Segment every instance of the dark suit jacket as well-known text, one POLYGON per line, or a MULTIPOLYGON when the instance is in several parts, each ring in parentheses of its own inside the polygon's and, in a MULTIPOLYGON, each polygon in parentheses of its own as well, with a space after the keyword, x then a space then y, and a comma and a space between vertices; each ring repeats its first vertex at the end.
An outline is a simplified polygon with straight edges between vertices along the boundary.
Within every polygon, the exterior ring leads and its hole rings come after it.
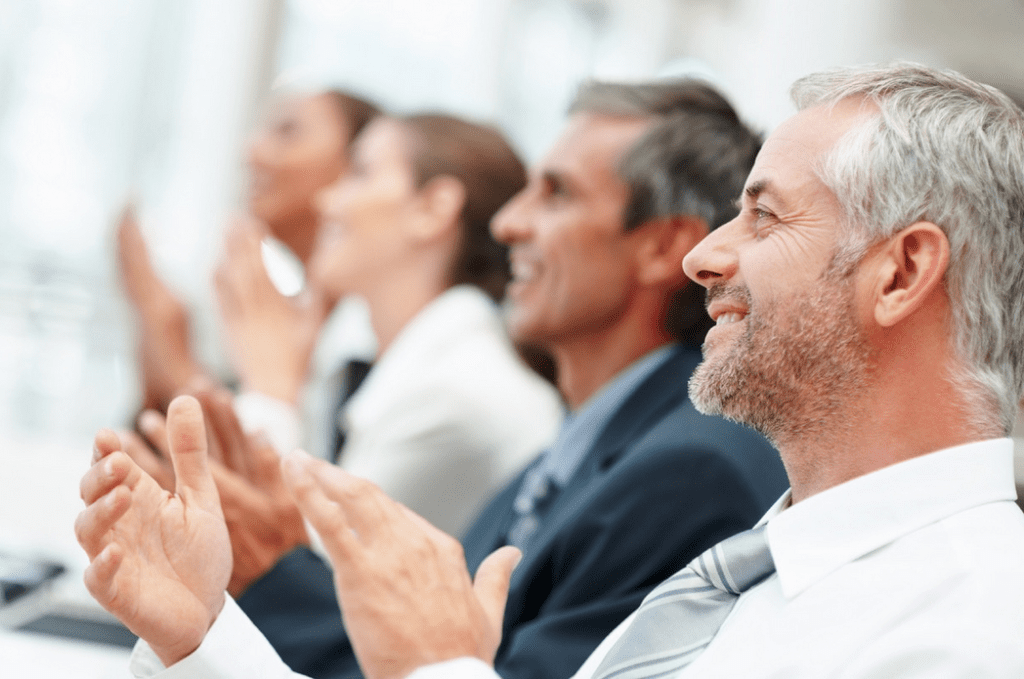
MULTIPOLYGON (((496 658, 496 670, 505 679, 564 679, 572 675, 603 638, 638 606, 647 592, 713 544, 753 525, 786 488, 786 477, 777 454, 764 439, 744 427, 697 413, 687 399, 687 382, 700 357, 697 351, 680 347, 623 402, 571 479, 545 510, 511 582, 502 643, 496 658)), ((307 549, 292 551, 239 599, 239 603, 292 668, 317 678, 360 676, 340 619, 329 569, 307 549)), ((510 483, 481 514, 462 541, 471 573, 492 550, 502 545, 513 520, 512 504, 523 476, 510 483)))

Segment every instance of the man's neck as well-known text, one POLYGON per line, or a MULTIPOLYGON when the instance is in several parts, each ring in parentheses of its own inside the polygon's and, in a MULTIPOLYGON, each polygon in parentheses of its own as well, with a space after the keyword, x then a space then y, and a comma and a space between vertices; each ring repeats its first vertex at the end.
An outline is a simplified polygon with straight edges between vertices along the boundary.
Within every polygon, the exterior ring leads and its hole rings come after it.
POLYGON ((558 386, 570 409, 575 410, 592 396, 624 369, 648 353, 674 340, 666 331, 646 329, 645 331, 608 333, 597 336, 590 336, 559 343, 551 348, 558 372, 558 386))
POLYGON ((784 462, 791 485, 794 503, 855 478, 903 461, 943 449, 1003 435, 999 432, 980 429, 974 425, 964 396, 948 381, 940 376, 929 380, 923 377, 927 384, 905 380, 873 385, 862 392, 861 398, 848 404, 841 416, 830 418, 834 426, 805 429, 790 435, 783 434, 774 441, 784 462))

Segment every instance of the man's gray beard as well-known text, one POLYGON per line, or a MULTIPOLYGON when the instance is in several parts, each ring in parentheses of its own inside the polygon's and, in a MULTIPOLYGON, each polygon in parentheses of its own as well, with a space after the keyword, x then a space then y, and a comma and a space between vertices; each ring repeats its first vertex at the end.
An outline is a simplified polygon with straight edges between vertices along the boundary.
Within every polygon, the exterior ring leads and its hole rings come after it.
MULTIPOLYGON (((793 300, 783 308, 778 304, 748 308, 745 332, 711 359, 705 359, 692 375, 689 384, 690 398, 697 410, 707 415, 722 415, 728 419, 748 425, 767 436, 774 444, 846 426, 844 414, 851 394, 864 387, 868 371, 868 349, 855 320, 852 276, 838 277, 825 273, 814 292, 793 300)), ((750 298, 746 288, 734 288, 723 292, 723 298, 750 298)))

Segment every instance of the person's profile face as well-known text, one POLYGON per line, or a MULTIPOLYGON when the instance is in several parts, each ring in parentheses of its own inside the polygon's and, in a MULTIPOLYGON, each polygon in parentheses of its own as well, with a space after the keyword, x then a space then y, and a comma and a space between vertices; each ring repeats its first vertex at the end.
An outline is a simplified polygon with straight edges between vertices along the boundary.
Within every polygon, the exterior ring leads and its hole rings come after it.
POLYGON ((288 98, 277 103, 269 117, 250 142, 249 155, 250 182, 248 200, 251 213, 266 223, 273 233, 279 236, 296 221, 311 222, 308 218, 315 214, 314 199, 318 191, 335 181, 347 169, 348 129, 337 107, 327 94, 288 98))
POLYGON ((415 212, 417 191, 411 157, 409 131, 397 120, 380 118, 371 123, 353 142, 350 171, 320 194, 317 200, 321 218, 320 234, 310 267, 310 276, 327 290, 336 295, 364 292, 388 276, 389 266, 407 253, 403 227, 415 212))
POLYGON ((632 240, 623 230, 623 212, 630 191, 615 171, 619 161, 650 123, 644 120, 583 113, 572 116, 565 131, 530 175, 527 186, 503 207, 491 222, 494 238, 510 246, 510 258, 513 278, 507 289, 509 331, 516 339, 550 346, 570 337, 578 338, 608 328, 630 304, 630 292, 635 273, 629 256, 632 240))
POLYGON ((844 215, 838 199, 817 175, 827 153, 851 126, 869 112, 855 102, 842 102, 834 108, 811 108, 782 123, 765 143, 746 182, 739 216, 710 234, 687 255, 682 266, 689 277, 709 289, 708 313, 717 321, 704 342, 704 360, 691 383, 691 399, 708 412, 722 412, 754 426, 770 427, 780 403, 827 402, 834 395, 820 391, 841 387, 842 380, 862 367, 863 349, 856 299, 856 271, 846 277, 830 268, 843 227, 844 215))

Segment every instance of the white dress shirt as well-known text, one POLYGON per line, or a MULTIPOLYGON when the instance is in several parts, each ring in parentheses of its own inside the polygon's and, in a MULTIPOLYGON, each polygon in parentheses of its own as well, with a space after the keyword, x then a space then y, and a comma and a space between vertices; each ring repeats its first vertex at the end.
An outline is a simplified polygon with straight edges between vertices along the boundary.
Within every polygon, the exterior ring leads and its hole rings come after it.
MULTIPOLYGON (((790 506, 788 493, 763 518, 777 573, 742 595, 712 643, 693 663, 678 674, 678 679, 729 678, 799 678, 885 679, 911 677, 945 679, 1024 678, 1024 517, 1014 503, 1011 441, 999 439, 947 449, 897 464, 858 478, 790 506)), ((494 679, 495 673, 481 661, 462 659, 419 669, 410 679, 494 679)), ((631 621, 632 615, 607 637, 573 678, 589 679, 631 621)))
MULTIPOLYGON (((460 536, 481 506, 554 439, 564 411, 556 390, 521 361, 508 338, 496 305, 476 287, 464 285, 453 287, 435 299, 408 322, 379 359, 345 409, 346 442, 339 465, 376 483, 387 493, 450 534, 460 536)), ((264 403, 262 416, 268 423, 290 408, 278 401, 277 415, 264 403)), ((250 414, 245 419, 251 429, 257 416, 250 414)), ((253 402, 235 402, 240 411, 253 402)), ((280 449, 289 450, 291 446, 278 442, 280 449)))
MULTIPOLYGON (((1006 438, 963 445, 915 458, 857 478, 789 507, 788 493, 763 518, 777 573, 740 596, 730 615, 703 654, 678 674, 678 679, 725 678, 799 678, 884 679, 914 677, 934 679, 1024 678, 1024 516, 1013 502, 1012 443, 1006 438)), ((163 679, 198 676, 214 679, 293 676, 230 600, 198 651, 159 677, 163 679), (244 655, 260 672, 230 668, 230 657, 244 655)), ((482 661, 465 658, 420 668, 410 679, 494 679, 497 675, 482 661)), ((632 615, 607 637, 574 677, 588 679, 632 619, 632 615)), ((161 666, 145 645, 140 643, 132 660, 136 677, 148 676, 161 666)))

